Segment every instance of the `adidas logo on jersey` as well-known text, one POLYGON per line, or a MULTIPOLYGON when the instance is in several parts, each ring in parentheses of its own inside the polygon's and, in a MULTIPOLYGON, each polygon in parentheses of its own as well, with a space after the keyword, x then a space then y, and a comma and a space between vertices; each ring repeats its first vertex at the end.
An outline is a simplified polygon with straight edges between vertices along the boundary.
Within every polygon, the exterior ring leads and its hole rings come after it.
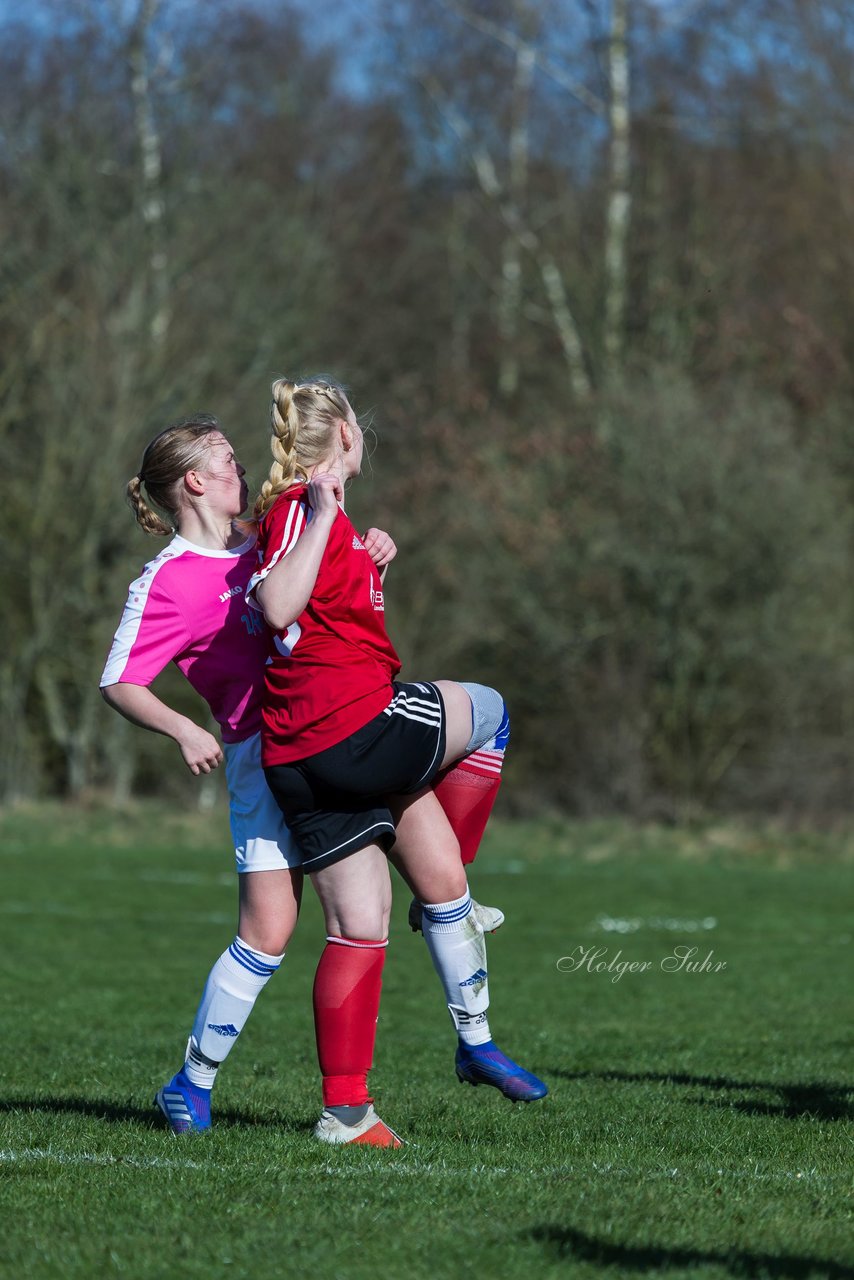
POLYGON ((480 968, 470 977, 458 983, 460 987, 472 987, 484 984, 487 980, 488 976, 486 971, 480 968))
POLYGON ((219 1025, 215 1024, 207 1024, 208 1028, 212 1030, 219 1035, 231 1038, 239 1036, 239 1030, 232 1024, 219 1025))
POLYGON ((364 550, 365 546, 355 534, 352 540, 352 548, 364 550))

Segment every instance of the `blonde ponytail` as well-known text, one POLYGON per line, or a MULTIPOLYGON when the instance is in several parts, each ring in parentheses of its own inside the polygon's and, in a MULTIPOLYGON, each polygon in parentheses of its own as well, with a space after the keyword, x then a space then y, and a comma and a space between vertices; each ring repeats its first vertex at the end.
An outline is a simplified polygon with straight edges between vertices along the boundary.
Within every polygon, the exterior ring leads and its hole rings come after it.
POLYGON ((209 456, 209 436, 221 432, 220 422, 212 415, 200 414, 174 423, 158 434, 146 447, 139 472, 126 485, 126 496, 137 522, 146 533, 158 536, 168 536, 174 532, 180 517, 180 481, 189 470, 204 468, 209 456), (172 523, 165 522, 148 504, 141 494, 143 483, 149 501, 167 516, 172 523))
POLYGON ((159 516, 148 507, 141 493, 142 481, 141 477, 137 475, 129 481, 126 487, 126 495, 137 522, 145 533, 157 536, 167 536, 174 531, 171 526, 167 525, 159 516))
POLYGON ((334 446, 337 425, 342 419, 346 421, 351 410, 345 389, 329 379, 311 378, 298 384, 281 377, 272 384, 271 420, 271 450, 274 460, 255 504, 255 515, 259 520, 273 504, 276 498, 295 484, 307 480, 308 470, 328 456, 334 446))

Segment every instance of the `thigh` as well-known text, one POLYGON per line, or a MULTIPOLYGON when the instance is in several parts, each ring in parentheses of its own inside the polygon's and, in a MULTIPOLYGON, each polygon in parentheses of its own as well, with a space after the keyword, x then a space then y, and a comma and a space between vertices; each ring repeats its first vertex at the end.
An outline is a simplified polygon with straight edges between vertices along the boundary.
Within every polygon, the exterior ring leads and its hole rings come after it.
POLYGON ((445 680, 433 681, 441 693, 445 709, 445 727, 446 731, 445 748, 442 764, 442 768, 465 755, 472 736, 473 728, 472 703, 468 692, 457 682, 445 680))
POLYGON ((461 862, 459 844, 442 807, 431 788, 411 796, 395 797, 389 803, 395 819, 397 839, 389 857, 420 901, 434 903, 454 901, 465 893, 467 884, 466 874, 461 862))
POLYGON ((386 856, 379 844, 372 844, 353 853, 348 857, 311 875, 311 880, 323 908, 326 927, 329 934, 346 938, 375 940, 387 937, 391 900, 391 884, 386 856))
POLYGON ((300 907, 303 879, 303 873, 297 869, 279 869, 244 873, 239 876, 239 911, 238 934, 247 945, 270 955, 279 955, 285 950, 295 929, 300 907))

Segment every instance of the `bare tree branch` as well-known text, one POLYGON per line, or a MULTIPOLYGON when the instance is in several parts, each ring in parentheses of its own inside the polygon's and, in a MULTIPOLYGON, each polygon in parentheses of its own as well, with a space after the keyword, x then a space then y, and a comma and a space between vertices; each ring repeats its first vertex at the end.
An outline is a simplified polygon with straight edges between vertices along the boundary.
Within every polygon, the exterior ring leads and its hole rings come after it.
POLYGON ((628 0, 611 0, 611 27, 608 54, 609 101, 609 178, 605 225, 605 283, 603 343, 605 355, 606 379, 612 383, 617 380, 621 370, 624 346, 627 293, 627 242, 631 204, 630 177, 630 78, 627 25, 628 21, 628 0))
POLYGON ((488 149, 475 141, 472 129, 449 100, 435 77, 423 77, 421 82, 439 111, 457 137, 464 144, 484 194, 495 201, 505 225, 510 229, 521 247, 533 257, 538 266, 569 372, 571 388, 579 400, 588 400, 592 393, 592 385, 585 366, 583 342, 569 300, 562 274, 553 255, 543 246, 539 236, 524 220, 519 209, 508 198, 488 149))
MULTIPOLYGON (((569 73, 541 50, 534 47, 532 53, 535 63, 543 72, 595 114, 605 117, 607 104, 582 83, 571 77, 569 73)), ((522 49, 531 46, 531 42, 495 22, 472 11, 456 0, 438 0, 439 4, 455 14, 473 28, 503 44, 518 55, 522 49)))
POLYGON ((149 264, 152 299, 152 312, 149 322, 150 337, 156 351, 165 343, 170 320, 167 268, 168 264, 164 231, 165 206, 162 194, 162 149, 151 97, 147 44, 151 26, 159 8, 160 0, 141 0, 130 35, 128 54, 131 71, 131 89, 134 105, 134 114, 141 159, 142 195, 141 213, 148 232, 150 247, 149 264))

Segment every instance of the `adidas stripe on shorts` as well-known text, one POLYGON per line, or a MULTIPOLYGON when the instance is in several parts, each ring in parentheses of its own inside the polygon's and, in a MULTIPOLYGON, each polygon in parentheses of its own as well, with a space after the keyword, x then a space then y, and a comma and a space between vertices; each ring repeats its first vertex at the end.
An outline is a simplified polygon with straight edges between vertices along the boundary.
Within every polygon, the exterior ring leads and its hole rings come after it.
POLYGON ((440 769, 445 749, 445 708, 440 691, 434 684, 392 682, 393 696, 387 707, 360 730, 339 743, 302 760, 265 768, 265 775, 302 855, 302 866, 307 871, 321 870, 371 843, 379 843, 387 852, 394 844, 395 822, 385 800, 388 796, 412 793, 429 784, 440 769))

